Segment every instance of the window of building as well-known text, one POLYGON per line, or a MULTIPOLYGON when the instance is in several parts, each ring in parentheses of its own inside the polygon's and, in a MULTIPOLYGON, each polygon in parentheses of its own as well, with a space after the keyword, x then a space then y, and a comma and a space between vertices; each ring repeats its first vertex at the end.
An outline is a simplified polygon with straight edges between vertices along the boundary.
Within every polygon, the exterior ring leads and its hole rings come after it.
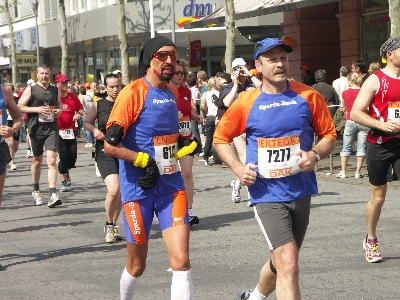
POLYGON ((48 21, 58 19, 58 0, 45 0, 45 20, 48 21))
POLYGON ((381 59, 379 55, 379 50, 382 44, 390 37, 391 27, 390 19, 387 12, 385 13, 370 14, 361 17, 361 27, 362 47, 361 51, 362 55, 362 59, 368 64, 372 62, 380 62, 381 64, 381 59))
POLYGON ((85 11, 85 10, 87 7, 87 1, 85 0, 78 0, 79 8, 79 12, 81 12, 85 11))
POLYGON ((19 17, 18 10, 18 5, 19 7, 18 3, 14 3, 13 7, 14 11, 14 19, 19 17))
POLYGON ((70 13, 72 14, 76 14, 77 12, 77 0, 71 0, 70 3, 70 13))
POLYGON ((98 0, 98 6, 100 7, 105 5, 106 1, 107 0, 98 0))
POLYGON ((387 0, 364 0, 364 9, 375 8, 376 8, 384 6, 389 6, 389 1, 387 0))

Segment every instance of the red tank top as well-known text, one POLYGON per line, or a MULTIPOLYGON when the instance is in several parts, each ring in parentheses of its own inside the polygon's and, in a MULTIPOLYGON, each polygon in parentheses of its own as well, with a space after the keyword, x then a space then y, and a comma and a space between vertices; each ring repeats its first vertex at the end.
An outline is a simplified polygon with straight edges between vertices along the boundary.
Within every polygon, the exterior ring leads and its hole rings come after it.
MULTIPOLYGON (((369 112, 371 117, 384 122, 388 120, 396 120, 400 123, 400 96, 399 92, 400 86, 400 80, 389 76, 383 73, 380 69, 371 76, 376 76, 379 81, 379 85, 378 89, 369 106, 369 112)), ((368 134, 368 139, 371 143, 380 144, 384 143, 392 138, 399 138, 400 136, 384 136, 372 135, 371 130, 368 134)))
POLYGON ((188 138, 192 137, 192 131, 190 126, 192 107, 191 102, 192 104, 191 97, 191 92, 188 88, 181 86, 178 89, 179 97, 177 100, 177 106, 179 113, 179 135, 188 138))

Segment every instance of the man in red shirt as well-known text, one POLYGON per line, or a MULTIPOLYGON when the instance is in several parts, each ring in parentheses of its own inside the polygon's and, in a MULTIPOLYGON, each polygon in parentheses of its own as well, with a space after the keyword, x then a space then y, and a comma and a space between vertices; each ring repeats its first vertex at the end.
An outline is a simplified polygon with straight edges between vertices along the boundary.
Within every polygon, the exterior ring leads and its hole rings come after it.
POLYGON ((58 149, 59 159, 58 168, 62 183, 60 190, 62 192, 68 192, 68 187, 71 183, 68 172, 72 168, 74 168, 77 156, 77 144, 75 128, 75 121, 80 119, 83 112, 83 107, 77 96, 73 93, 68 91, 68 87, 67 85, 69 80, 64 74, 58 74, 55 78, 55 84, 58 89, 62 105, 62 112, 59 118, 57 119, 59 132, 58 139, 58 149), (69 179, 67 184, 67 178, 69 179))

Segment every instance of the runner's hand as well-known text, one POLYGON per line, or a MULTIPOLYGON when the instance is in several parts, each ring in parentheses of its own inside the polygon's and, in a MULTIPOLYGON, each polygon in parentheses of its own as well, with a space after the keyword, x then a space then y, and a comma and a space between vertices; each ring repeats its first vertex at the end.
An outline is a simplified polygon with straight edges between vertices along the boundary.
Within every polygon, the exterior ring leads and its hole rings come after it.
POLYGON ((147 190, 155 186, 160 175, 157 165, 156 161, 154 159, 150 158, 149 157, 147 165, 145 176, 139 178, 138 181, 138 186, 142 188, 143 190, 147 190))

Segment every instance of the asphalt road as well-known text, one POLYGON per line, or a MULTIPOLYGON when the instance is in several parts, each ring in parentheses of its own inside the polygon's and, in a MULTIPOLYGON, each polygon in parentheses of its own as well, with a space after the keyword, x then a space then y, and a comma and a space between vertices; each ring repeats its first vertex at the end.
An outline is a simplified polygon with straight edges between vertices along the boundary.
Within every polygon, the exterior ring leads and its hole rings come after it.
MULTIPOLYGON (((24 158, 24 148, 18 152, 16 162, 18 170, 8 171, 0 214, 0 299, 119 299, 119 279, 125 264, 125 240, 114 244, 104 244, 103 237, 105 184, 95 174, 89 148, 83 148, 84 142, 80 141, 77 169, 71 171, 72 187, 70 192, 60 193, 63 205, 53 209, 33 206, 31 195, 30 160, 24 158)), ((318 171, 319 193, 312 198, 311 220, 300 256, 300 282, 303 299, 400 299, 400 251, 398 235, 399 223, 399 182, 390 183, 387 198, 378 227, 379 246, 386 262, 379 264, 370 264, 365 261, 362 241, 366 233, 364 212, 369 193, 368 179, 336 179, 329 171, 328 160, 323 160, 318 171)), ((194 289, 194 299, 221 300, 234 300, 239 290, 255 287, 260 269, 269 256, 269 249, 255 220, 252 209, 247 207, 246 200, 235 205, 230 199, 230 182, 234 177, 229 169, 224 169, 219 166, 204 166, 196 156, 194 169, 195 183, 195 195, 194 208, 201 222, 191 228, 190 251, 194 289)), ((166 271, 169 267, 168 258, 156 220, 152 227, 147 269, 141 278, 135 299, 169 299, 172 273, 166 271)), ((40 183, 43 195, 47 195, 46 170, 44 166, 40 183)), ((338 170, 338 146, 334 153, 335 174, 338 170)), ((275 299, 274 293, 269 299, 275 299)))

